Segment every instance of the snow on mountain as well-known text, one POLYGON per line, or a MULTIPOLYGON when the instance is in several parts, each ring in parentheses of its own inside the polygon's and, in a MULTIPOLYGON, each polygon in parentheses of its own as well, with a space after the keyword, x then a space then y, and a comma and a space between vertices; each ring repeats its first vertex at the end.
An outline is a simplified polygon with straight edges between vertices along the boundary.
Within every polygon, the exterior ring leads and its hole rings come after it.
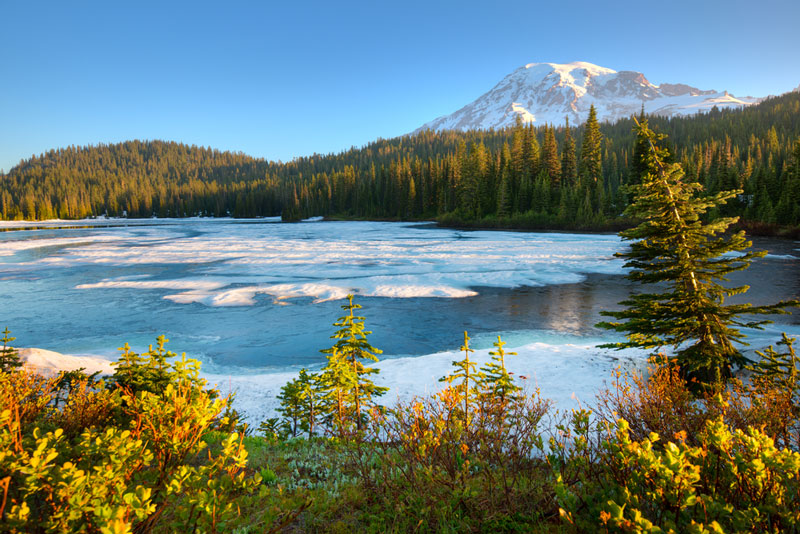
POLYGON ((572 124, 579 124, 586 120, 590 106, 594 104, 600 121, 613 121, 638 113, 644 104, 645 113, 668 116, 687 115, 709 110, 713 107, 743 107, 763 100, 751 97, 737 98, 725 91, 701 90, 685 84, 668 84, 654 85, 641 73, 633 71, 616 71, 585 62, 574 62, 569 64, 532 63, 519 68, 508 75, 487 93, 450 115, 444 116, 427 123, 415 131, 454 129, 458 130, 499 128, 514 125, 517 116, 527 123, 563 125, 567 116, 572 124))

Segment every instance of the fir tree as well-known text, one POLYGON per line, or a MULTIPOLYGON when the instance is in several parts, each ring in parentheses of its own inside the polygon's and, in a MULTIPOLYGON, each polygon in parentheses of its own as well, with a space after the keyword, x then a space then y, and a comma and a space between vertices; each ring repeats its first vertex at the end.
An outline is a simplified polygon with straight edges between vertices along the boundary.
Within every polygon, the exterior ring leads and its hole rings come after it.
POLYGON ((466 330, 464 333, 464 344, 458 349, 464 352, 464 360, 452 361, 452 366, 456 368, 453 373, 444 377, 440 378, 440 382, 446 382, 464 403, 464 424, 465 428, 469 425, 470 415, 470 398, 478 395, 484 379, 484 374, 476 369, 476 362, 470 360, 469 356, 474 350, 469 347, 469 338, 466 330), (461 381, 454 386, 453 382, 461 381))
POLYGON ((649 139, 648 171, 642 178, 642 184, 632 187, 636 198, 626 211, 629 216, 644 221, 635 228, 619 233, 624 239, 632 241, 629 252, 619 253, 630 269, 628 279, 649 284, 660 284, 661 292, 636 294, 621 302, 627 309, 602 314, 623 321, 599 323, 604 327, 627 333, 627 342, 601 345, 618 348, 634 347, 651 348, 674 346, 676 360, 688 378, 694 378, 702 385, 719 387, 729 375, 732 366, 744 364, 746 360, 733 343, 744 344, 739 327, 758 327, 770 321, 743 318, 745 314, 782 313, 791 301, 767 306, 753 306, 749 304, 726 305, 723 300, 729 296, 744 293, 748 286, 727 288, 720 284, 729 273, 747 268, 752 259, 764 256, 765 252, 746 251, 751 245, 742 232, 719 238, 737 219, 733 218, 718 219, 705 223, 700 219, 703 214, 741 191, 728 191, 704 198, 699 196, 700 184, 683 181, 684 174, 680 164, 664 164, 665 151, 655 146, 656 137, 644 121, 637 124, 637 133, 649 139), (737 251, 740 255, 726 255, 737 251))
POLYGON ((555 131, 553 127, 546 126, 544 142, 542 146, 542 151, 541 162, 542 168, 546 170, 554 187, 558 187, 560 179, 561 165, 558 155, 558 147, 555 135, 555 131))
POLYGON ((364 329, 364 317, 354 316, 354 311, 362 306, 353 303, 353 295, 348 295, 348 304, 341 306, 348 313, 333 324, 339 328, 331 338, 338 339, 332 348, 321 351, 328 354, 328 363, 322 371, 321 380, 330 407, 327 411, 335 417, 337 426, 341 436, 349 423, 354 422, 360 431, 362 427, 362 409, 371 403, 373 397, 384 395, 388 388, 375 385, 367 376, 377 374, 380 370, 363 365, 362 359, 378 362, 377 354, 382 353, 368 342, 367 337, 371 332, 364 329))
POLYGON ((17 338, 10 336, 10 330, 6 327, 2 333, 4 338, 0 339, 4 345, 0 353, 0 371, 8 373, 15 371, 22 365, 17 351, 8 344, 17 338))
POLYGON ((492 357, 490 361, 480 368, 485 377, 483 384, 483 389, 498 399, 503 405, 508 400, 512 400, 523 389, 515 384, 511 375, 507 370, 505 363, 505 356, 510 355, 516 355, 516 352, 505 352, 503 346, 507 343, 502 341, 500 335, 493 344, 496 350, 488 352, 492 357))
POLYGON ((297 378, 290 381, 281 388, 281 393, 277 398, 281 404, 277 411, 283 415, 282 425, 292 437, 296 437, 300 432, 306 432, 309 438, 315 433, 316 421, 320 411, 319 376, 313 373, 309 373, 307 369, 301 369, 297 378))
POLYGON ((792 396, 794 405, 800 404, 798 397, 800 393, 800 361, 793 346, 796 339, 788 337, 786 333, 782 333, 782 339, 776 345, 785 347, 786 352, 779 352, 770 345, 764 352, 755 351, 762 359, 747 369, 752 371, 755 378, 766 381, 792 396))
POLYGON ((165 350, 164 346, 169 340, 162 335, 157 338, 157 343, 155 351, 153 345, 149 345, 148 351, 140 355, 133 351, 127 343, 119 349, 122 353, 114 364, 115 370, 112 379, 112 383, 120 387, 127 388, 135 392, 140 391, 147 391, 153 393, 160 394, 172 380, 170 371, 171 367, 167 359, 177 356, 173 352, 165 350))
POLYGON ((591 184, 595 184, 602 181, 602 159, 601 149, 602 135, 599 129, 599 125, 595 108, 591 104, 589 115, 584 126, 584 133, 580 153, 579 174, 584 183, 591 184))
POLYGON ((504 168, 501 175, 501 179, 497 196, 497 207, 496 212, 498 218, 503 219, 508 218, 511 213, 512 202, 511 183, 509 176, 509 171, 504 168))
POLYGON ((276 397, 280 404, 276 411, 282 415, 281 423, 291 437, 295 437, 298 435, 299 425, 304 413, 300 394, 301 388, 299 379, 293 379, 286 383, 281 389, 280 394, 276 397))
MULTIPOLYGON (((637 130, 636 140, 633 147, 633 151, 630 163, 630 168, 628 178, 628 183, 632 185, 640 184, 643 176, 649 171, 648 162, 648 155, 650 151, 649 138, 644 134, 642 130, 637 130)), ((640 124, 645 121, 644 104, 643 105, 638 120, 640 124)))
POLYGON ((314 433, 316 428, 316 424, 320 409, 320 376, 314 373, 310 373, 305 369, 301 369, 297 381, 297 389, 301 408, 300 423, 300 429, 307 432, 309 439, 314 433))
POLYGON ((566 117, 565 137, 563 143, 561 165, 561 182, 563 186, 568 187, 574 186, 577 180, 577 169, 576 148, 574 139, 572 138, 571 131, 569 124, 569 118, 566 117))
POLYGON ((352 368, 335 346, 322 352, 328 352, 327 363, 320 373, 320 406, 323 419, 330 429, 334 429, 340 437, 344 437, 351 424, 352 405, 349 401, 350 392, 354 390, 357 379, 354 374, 352 368))

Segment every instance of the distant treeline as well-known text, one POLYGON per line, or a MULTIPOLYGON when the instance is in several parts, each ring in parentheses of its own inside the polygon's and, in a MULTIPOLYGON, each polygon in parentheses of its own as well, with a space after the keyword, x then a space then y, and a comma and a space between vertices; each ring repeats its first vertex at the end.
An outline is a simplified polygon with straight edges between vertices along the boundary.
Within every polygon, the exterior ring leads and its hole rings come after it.
MULTIPOLYGON (((522 126, 500 130, 429 132, 376 142, 338 154, 305 156, 283 164, 244 155, 163 141, 132 141, 111 145, 61 148, 24 161, 0 178, 0 216, 4 219, 81 218, 100 215, 138 217, 230 216, 245 217, 281 215, 287 221, 313 216, 380 219, 436 219, 453 224, 539 228, 612 228, 626 222, 620 217, 629 199, 624 185, 636 182, 643 169, 644 147, 638 146, 631 117, 613 124, 599 124, 592 113, 581 127, 522 126)), ((790 93, 741 110, 717 110, 691 117, 671 118, 648 117, 653 130, 668 135, 672 159, 682 164, 689 180, 703 183, 708 194, 739 188, 744 192, 714 215, 739 215, 746 221, 761 225, 800 226, 800 93, 790 93)))

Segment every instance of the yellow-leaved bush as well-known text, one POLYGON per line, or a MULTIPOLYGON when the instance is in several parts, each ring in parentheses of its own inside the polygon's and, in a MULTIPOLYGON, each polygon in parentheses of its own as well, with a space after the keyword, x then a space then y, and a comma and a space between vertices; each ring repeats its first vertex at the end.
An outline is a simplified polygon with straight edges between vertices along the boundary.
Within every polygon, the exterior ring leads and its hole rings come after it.
POLYGON ((622 419, 608 429, 595 449, 597 455, 587 464, 583 444, 590 440, 588 425, 578 426, 569 446, 550 456, 557 475, 556 491, 563 519, 580 531, 671 533, 694 532, 795 532, 800 524, 800 454, 789 449, 779 449, 770 437, 757 428, 732 430, 721 417, 705 422, 705 427, 696 438, 696 445, 689 444, 684 433, 678 433, 673 441, 663 442, 656 432, 641 440, 631 439, 629 423, 622 419))
POLYGON ((182 379, 179 373, 158 394, 145 389, 89 387, 85 384, 76 386, 60 411, 50 405, 57 382, 24 370, 0 375, 0 479, 2 530, 14 532, 92 532, 113 533, 167 531, 221 532, 236 526, 238 518, 236 497, 266 490, 260 483, 260 475, 246 476, 247 454, 237 433, 225 436, 218 451, 212 456, 202 438, 227 404, 215 391, 203 389, 195 381, 182 379))

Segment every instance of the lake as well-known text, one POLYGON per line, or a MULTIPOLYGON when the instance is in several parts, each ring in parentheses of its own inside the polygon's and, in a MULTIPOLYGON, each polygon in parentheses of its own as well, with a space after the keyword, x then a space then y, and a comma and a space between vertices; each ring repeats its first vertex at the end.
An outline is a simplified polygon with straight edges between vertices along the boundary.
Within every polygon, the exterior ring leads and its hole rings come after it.
MULTIPOLYGON (((0 287, 4 301, 0 327, 9 326, 19 346, 115 359, 116 349, 126 342, 140 352, 160 334, 168 336, 170 349, 201 360, 207 377, 239 390, 249 411, 261 415, 273 402, 275 389, 301 367, 319 367, 326 359, 319 351, 328 347, 346 295, 351 292, 362 306, 372 345, 383 350, 382 379, 400 397, 436 389, 436 379, 446 373, 466 329, 483 359, 499 334, 520 354, 510 366, 531 379, 547 395, 557 399, 589 398, 616 364, 642 362, 641 351, 600 351, 593 346, 616 337, 594 327, 601 310, 613 309, 634 288, 624 277, 623 262, 613 255, 626 247, 616 235, 453 230, 426 224, 374 222, 305 222, 287 225, 271 219, 179 219, 173 220, 103 220, 37 223, 0 222, 0 287)), ((785 240, 757 239, 753 245, 771 252, 732 281, 753 286, 744 300, 760 304, 800 295, 800 243, 785 240)), ((776 317, 777 324, 752 335, 756 349, 779 340, 780 330, 800 334, 800 315, 776 317)))

